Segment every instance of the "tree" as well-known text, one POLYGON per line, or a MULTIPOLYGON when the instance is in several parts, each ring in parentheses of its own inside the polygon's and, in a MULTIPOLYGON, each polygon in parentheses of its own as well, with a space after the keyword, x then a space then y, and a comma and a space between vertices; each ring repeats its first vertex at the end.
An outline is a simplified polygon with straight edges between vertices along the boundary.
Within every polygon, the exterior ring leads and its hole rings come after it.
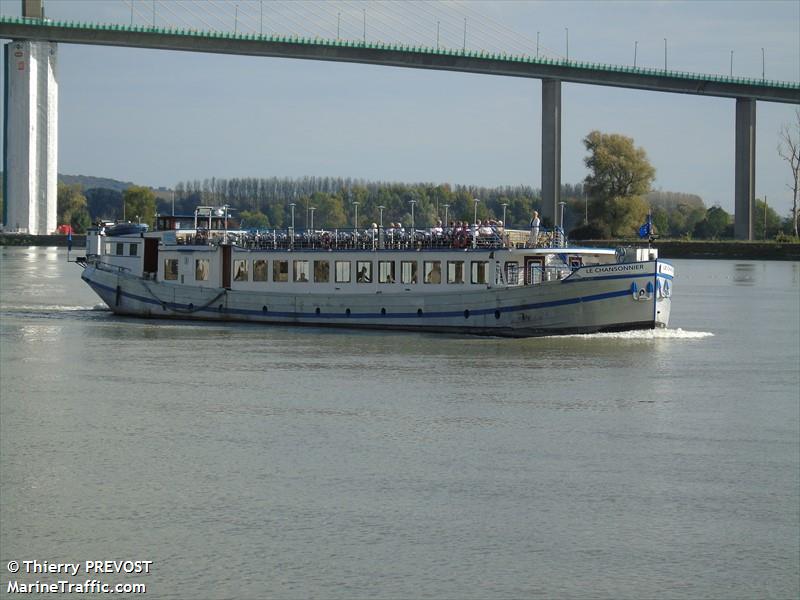
POLYGON ((790 167, 791 173, 791 183, 786 185, 792 193, 793 205, 792 203, 793 235, 798 238, 798 194, 800 191, 800 109, 795 109, 795 121, 792 127, 788 123, 782 127, 779 133, 780 141, 778 145, 778 155, 785 160, 790 167))
POLYGON ((155 195, 150 188, 141 186, 131 186, 124 192, 123 197, 125 217, 128 221, 132 221, 137 220, 142 223, 146 223, 152 227, 154 223, 156 207, 156 200, 155 195))
POLYGON ((706 218, 706 210, 702 205, 698 205, 694 203, 679 203, 669 216, 669 232, 672 237, 690 237, 694 231, 697 224, 706 218))
POLYGON ((590 169, 590 173, 585 179, 585 190, 593 200, 590 209, 590 221, 606 222, 611 228, 612 234, 616 236, 631 234, 641 223, 649 210, 643 196, 648 193, 655 176, 655 169, 650 163, 644 149, 635 147, 633 139, 619 134, 605 134, 598 131, 591 131, 583 141, 589 155, 585 159, 586 166, 590 169))
POLYGON ((769 207, 763 200, 756 199, 753 214, 753 238, 759 240, 772 239, 781 231, 781 218, 772 207, 769 207), (765 230, 765 220, 766 222, 766 233, 765 230))
POLYGON ((258 210, 252 211, 244 210, 239 214, 241 226, 251 229, 253 228, 258 229, 265 229, 269 228, 269 221, 267 216, 258 210))
POLYGON ((64 224, 69 224, 76 233, 83 233, 91 224, 91 219, 87 207, 87 201, 82 192, 82 188, 80 184, 69 185, 62 183, 58 183, 57 190, 57 218, 59 223, 64 224))
POLYGON ((697 223, 694 228, 694 237, 706 239, 719 239, 725 235, 731 220, 731 215, 719 206, 713 206, 706 211, 706 217, 697 223))
POLYGON ((85 191, 85 195, 87 200, 89 213, 93 219, 100 219, 106 221, 114 220, 122 218, 122 193, 114 189, 102 188, 91 188, 85 191))
POLYGON ((660 236, 665 236, 669 234, 669 215, 666 209, 658 206, 652 209, 652 222, 655 228, 655 233, 660 236))
POLYGON ((655 169, 649 162, 644 149, 635 147, 632 138, 617 134, 604 134, 598 131, 592 131, 583 141, 590 154, 584 161, 591 172, 585 179, 586 192, 593 198, 608 199, 616 197, 623 198, 646 195, 655 177, 655 169))

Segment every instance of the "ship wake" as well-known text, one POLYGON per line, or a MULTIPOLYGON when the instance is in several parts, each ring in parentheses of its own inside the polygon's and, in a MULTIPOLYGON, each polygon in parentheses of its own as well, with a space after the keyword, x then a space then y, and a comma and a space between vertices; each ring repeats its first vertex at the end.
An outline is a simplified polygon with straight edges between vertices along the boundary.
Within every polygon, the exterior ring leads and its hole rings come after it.
POLYGON ((632 331, 614 332, 587 334, 579 334, 563 336, 558 337, 589 339, 609 339, 628 340, 635 341, 644 340, 644 341, 665 339, 672 340, 693 340, 702 339, 715 336, 712 332, 700 331, 690 331, 679 328, 674 329, 667 328, 663 329, 639 330, 632 331))

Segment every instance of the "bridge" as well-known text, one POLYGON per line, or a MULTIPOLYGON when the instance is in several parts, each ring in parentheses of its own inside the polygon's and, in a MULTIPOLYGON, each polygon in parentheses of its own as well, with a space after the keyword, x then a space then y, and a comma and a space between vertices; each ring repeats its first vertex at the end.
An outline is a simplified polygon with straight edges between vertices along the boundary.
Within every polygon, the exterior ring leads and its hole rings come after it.
MULTIPOLYGON (((0 16, 0 37, 36 44, 47 42, 52 50, 56 43, 68 43, 329 61, 542 79, 542 214, 553 221, 557 212, 561 183, 561 83, 565 82, 735 99, 736 105, 735 134, 735 234, 737 239, 752 239, 752 210, 755 193, 755 157, 756 101, 800 104, 800 84, 749 78, 720 76, 662 69, 627 67, 555 58, 473 50, 466 47, 450 48, 398 44, 338 38, 334 39, 154 26, 49 21, 44 19, 40 0, 23 0, 23 17, 0 16)), ((8 95, 11 56, 6 45, 6 90, 8 95)))

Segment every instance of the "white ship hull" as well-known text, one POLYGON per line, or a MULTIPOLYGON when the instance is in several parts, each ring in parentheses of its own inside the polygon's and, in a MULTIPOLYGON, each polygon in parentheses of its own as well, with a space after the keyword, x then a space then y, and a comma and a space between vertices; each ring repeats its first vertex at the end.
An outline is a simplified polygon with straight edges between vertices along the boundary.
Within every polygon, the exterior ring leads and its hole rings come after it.
POLYGON ((390 285, 381 290, 378 283, 368 292, 336 288, 302 291, 289 284, 286 291, 276 290, 232 289, 219 286, 196 286, 143 277, 97 262, 88 264, 81 276, 116 314, 150 318, 190 319, 359 328, 410 330, 518 337, 642 329, 666 327, 669 320, 673 268, 663 261, 651 261, 582 266, 563 279, 524 285, 470 286, 452 291, 446 286, 436 293, 422 293, 425 286, 390 285))

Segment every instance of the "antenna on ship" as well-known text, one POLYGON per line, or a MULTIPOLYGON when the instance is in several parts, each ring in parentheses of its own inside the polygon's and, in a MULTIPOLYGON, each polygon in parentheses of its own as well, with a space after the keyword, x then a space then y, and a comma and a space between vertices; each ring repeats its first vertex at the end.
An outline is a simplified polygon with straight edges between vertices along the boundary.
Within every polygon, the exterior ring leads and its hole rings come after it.
POLYGON ((382 250, 384 246, 383 239, 384 241, 383 215, 383 212, 386 207, 384 205, 380 205, 377 207, 380 211, 379 216, 379 246, 382 250))

